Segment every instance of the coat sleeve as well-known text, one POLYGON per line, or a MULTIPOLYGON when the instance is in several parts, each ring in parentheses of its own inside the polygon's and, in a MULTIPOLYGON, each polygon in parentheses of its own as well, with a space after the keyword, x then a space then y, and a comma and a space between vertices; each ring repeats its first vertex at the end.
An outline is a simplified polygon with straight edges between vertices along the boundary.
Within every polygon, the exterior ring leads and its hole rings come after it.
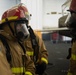
POLYGON ((72 48, 70 61, 70 72, 74 74, 75 72, 75 75, 76 75, 76 40, 74 43, 73 41, 72 48))
POLYGON ((43 39, 42 41, 42 37, 41 39, 38 35, 36 35, 39 47, 39 52, 38 57, 39 55, 38 59, 39 57, 38 61, 39 63, 44 62, 47 64, 48 64, 48 52, 45 45, 43 39))
POLYGON ((35 75, 35 66, 33 62, 30 57, 30 55, 29 57, 26 53, 26 67, 25 65, 26 70, 25 74, 28 75, 35 75))
POLYGON ((0 40, 0 75, 13 75, 12 72, 10 68, 10 66, 3 52, 3 46, 0 40))

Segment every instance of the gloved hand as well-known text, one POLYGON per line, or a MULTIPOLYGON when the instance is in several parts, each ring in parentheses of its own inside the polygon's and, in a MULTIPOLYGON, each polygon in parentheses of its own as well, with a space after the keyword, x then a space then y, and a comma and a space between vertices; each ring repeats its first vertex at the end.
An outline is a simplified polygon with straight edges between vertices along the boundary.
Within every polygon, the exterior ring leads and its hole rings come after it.
POLYGON ((42 62, 40 65, 39 62, 36 66, 36 74, 42 75, 46 69, 47 65, 45 62, 42 62))
POLYGON ((68 53, 67 59, 70 59, 71 55, 71 48, 69 48, 68 53))

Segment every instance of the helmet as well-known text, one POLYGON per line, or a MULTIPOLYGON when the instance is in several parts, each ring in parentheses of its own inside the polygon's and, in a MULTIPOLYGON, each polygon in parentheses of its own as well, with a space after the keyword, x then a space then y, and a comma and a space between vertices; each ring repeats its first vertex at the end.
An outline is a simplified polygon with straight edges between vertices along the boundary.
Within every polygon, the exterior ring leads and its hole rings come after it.
POLYGON ((76 0, 72 0, 70 6, 69 10, 73 12, 76 12, 76 0))
POLYGON ((1 23, 3 23, 7 22, 8 19, 9 23, 11 21, 24 20, 29 20, 30 19, 30 15, 26 7, 26 6, 23 5, 25 4, 21 3, 15 6, 10 9, 9 9, 3 13, 1 20, 1 23), (6 19, 7 19, 7 20, 6 21, 6 19))

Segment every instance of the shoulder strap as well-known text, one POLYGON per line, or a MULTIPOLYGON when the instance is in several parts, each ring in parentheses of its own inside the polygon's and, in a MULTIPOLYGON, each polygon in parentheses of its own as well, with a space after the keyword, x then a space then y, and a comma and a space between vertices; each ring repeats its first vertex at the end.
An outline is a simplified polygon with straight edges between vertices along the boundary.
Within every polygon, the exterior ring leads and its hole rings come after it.
POLYGON ((10 48, 7 42, 5 37, 1 34, 0 35, 0 39, 5 47, 6 49, 6 56, 9 63, 10 63, 11 59, 10 48))
POLYGON ((36 37, 32 28, 29 26, 30 29, 29 30, 31 39, 32 47, 34 50, 34 56, 36 56, 34 59, 35 63, 36 62, 38 58, 39 48, 38 41, 37 43, 36 37))

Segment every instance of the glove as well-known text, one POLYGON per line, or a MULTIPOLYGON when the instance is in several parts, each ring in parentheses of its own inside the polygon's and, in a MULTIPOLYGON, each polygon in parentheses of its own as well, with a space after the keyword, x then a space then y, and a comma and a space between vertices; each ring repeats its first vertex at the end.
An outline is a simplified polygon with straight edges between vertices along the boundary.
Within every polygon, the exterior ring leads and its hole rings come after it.
POLYGON ((36 74, 42 75, 46 69, 47 65, 45 62, 40 63, 42 64, 37 64, 36 67, 36 74))
POLYGON ((70 59, 71 55, 71 48, 69 48, 68 53, 69 53, 67 57, 67 59, 70 59))

